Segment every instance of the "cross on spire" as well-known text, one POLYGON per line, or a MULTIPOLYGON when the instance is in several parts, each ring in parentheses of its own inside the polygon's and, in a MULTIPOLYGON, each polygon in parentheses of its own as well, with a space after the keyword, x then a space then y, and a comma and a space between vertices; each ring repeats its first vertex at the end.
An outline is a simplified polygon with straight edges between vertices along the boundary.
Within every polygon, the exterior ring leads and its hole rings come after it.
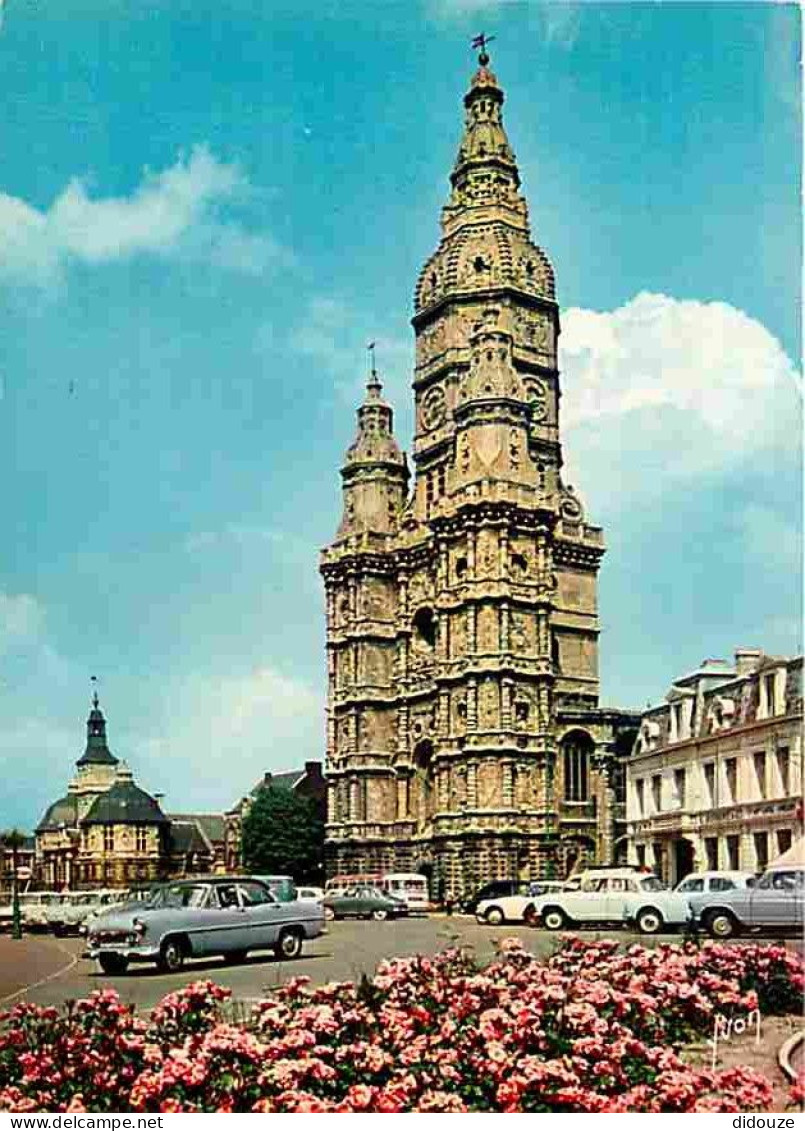
POLYGON ((480 49, 479 62, 481 66, 486 66, 490 60, 486 49, 488 44, 492 42, 495 38, 494 36, 487 36, 483 33, 474 37, 471 43, 472 49, 480 49))

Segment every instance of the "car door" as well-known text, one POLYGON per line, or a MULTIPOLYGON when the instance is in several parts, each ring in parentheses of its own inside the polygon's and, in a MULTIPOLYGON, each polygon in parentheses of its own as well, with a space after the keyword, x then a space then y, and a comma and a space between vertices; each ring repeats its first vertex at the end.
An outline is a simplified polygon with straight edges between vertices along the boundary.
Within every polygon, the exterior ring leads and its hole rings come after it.
POLYGON ((600 921, 606 917, 602 912, 606 906, 606 879, 600 878, 593 878, 584 881, 580 889, 569 893, 561 899, 561 905, 566 908, 568 913, 571 918, 580 922, 589 922, 600 921))
POLYGON ((246 949, 244 916, 235 882, 211 885, 203 906, 193 911, 194 929, 191 937, 194 953, 205 954, 224 954, 234 951, 246 949))
POLYGON ((341 917, 346 917, 354 913, 355 895, 356 888, 352 887, 346 887, 340 892, 330 898, 330 904, 336 916, 341 917))
POLYGON ((238 892, 244 919, 243 927, 244 935, 243 949, 261 949, 271 947, 277 941, 281 925, 294 917, 294 905, 290 903, 281 903, 267 887, 257 881, 243 881, 238 884, 238 892))
POLYGON ((780 869, 763 875, 755 887, 749 890, 750 902, 751 925, 762 927, 782 929, 792 928, 802 923, 803 907, 802 871, 780 869))

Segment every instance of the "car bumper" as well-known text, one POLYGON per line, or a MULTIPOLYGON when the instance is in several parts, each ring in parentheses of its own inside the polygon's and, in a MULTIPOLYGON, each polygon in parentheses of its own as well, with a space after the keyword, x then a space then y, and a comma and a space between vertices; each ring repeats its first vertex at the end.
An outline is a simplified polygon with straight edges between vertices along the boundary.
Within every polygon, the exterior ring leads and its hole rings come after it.
POLYGON ((91 959, 96 959, 105 954, 117 955, 130 961, 152 961, 159 957, 159 948, 152 944, 108 943, 88 947, 82 956, 91 959))

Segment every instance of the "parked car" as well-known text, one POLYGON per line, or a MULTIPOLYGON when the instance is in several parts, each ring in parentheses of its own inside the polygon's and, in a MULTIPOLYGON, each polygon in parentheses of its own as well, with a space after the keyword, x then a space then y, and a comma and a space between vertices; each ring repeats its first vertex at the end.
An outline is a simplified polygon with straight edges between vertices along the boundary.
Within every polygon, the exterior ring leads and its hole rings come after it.
POLYGON ((269 888, 272 893, 279 902, 288 902, 297 898, 296 889, 293 878, 289 875, 265 875, 259 874, 254 877, 265 883, 269 888))
POLYGON ((712 937, 724 939, 753 929, 781 932, 803 932, 805 903, 805 866, 795 865, 769 868, 751 887, 734 888, 730 890, 690 895, 690 901, 694 923, 703 927, 712 937))
POLYGON ((535 901, 539 897, 563 890, 563 883, 559 881, 536 881, 522 885, 516 894, 494 897, 482 900, 476 905, 475 915, 479 923, 496 925, 506 922, 524 922, 536 925, 535 901))
POLYGON ((46 931, 49 925, 48 920, 48 914, 51 906, 58 902, 61 893, 49 891, 41 891, 37 892, 27 892, 20 895, 19 899, 22 923, 26 931, 46 931))
POLYGON ((73 933, 78 933, 81 925, 91 911, 102 906, 102 893, 98 891, 89 892, 65 892, 47 908, 47 924, 50 930, 58 937, 73 933))
POLYGON ((319 902, 323 901, 324 897, 324 889, 317 887, 300 887, 296 889, 296 898, 302 900, 313 900, 319 902))
POLYGON ((548 930, 561 930, 573 924, 588 925, 602 923, 634 925, 643 934, 656 934, 664 928, 676 928, 684 925, 690 920, 690 909, 685 895, 670 891, 656 876, 643 873, 631 868, 614 868, 591 871, 582 874, 579 890, 554 893, 535 900, 533 923, 541 922, 548 930))
POLYGON ((515 895, 523 885, 523 881, 509 879, 491 881, 481 886, 472 896, 459 901, 459 909, 469 914, 475 914, 478 906, 481 902, 515 895))
POLYGON ((165 972, 179 971, 187 957, 222 955, 232 961, 241 961, 250 950, 273 949, 278 958, 294 959, 301 953, 303 940, 321 935, 324 924, 323 906, 313 901, 280 902, 265 883, 254 877, 215 876, 165 884, 155 889, 147 900, 135 906, 124 905, 94 920, 88 932, 88 956, 96 959, 106 974, 121 974, 131 962, 154 961, 165 972))
POLYGON ((338 894, 326 893, 323 906, 325 917, 331 919, 351 917, 381 920, 408 915, 409 911, 406 903, 389 895, 374 887, 363 886, 347 887, 338 894))
POLYGON ((105 916, 132 907, 138 907, 149 901, 159 890, 162 885, 151 883, 127 889, 101 892, 101 901, 91 908, 79 926, 79 934, 88 934, 93 923, 101 919, 105 916))
POLYGON ((674 890, 689 896, 695 894, 725 891, 753 886, 758 877, 756 873, 745 871, 705 871, 707 872, 691 873, 678 883, 674 890))

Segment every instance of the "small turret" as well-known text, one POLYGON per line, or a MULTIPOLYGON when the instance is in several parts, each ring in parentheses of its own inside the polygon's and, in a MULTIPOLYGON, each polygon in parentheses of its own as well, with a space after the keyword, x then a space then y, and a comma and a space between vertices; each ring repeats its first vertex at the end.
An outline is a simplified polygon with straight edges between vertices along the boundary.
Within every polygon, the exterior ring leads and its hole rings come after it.
POLYGON ((79 767, 92 764, 99 765, 117 765, 118 761, 110 751, 107 744, 106 729, 106 720, 99 706, 97 691, 93 693, 92 708, 87 720, 87 742, 84 754, 76 763, 79 767))
POLYGON ((406 501, 409 473, 405 456, 393 436, 393 410, 382 396, 382 387, 373 361, 364 401, 357 411, 358 428, 355 440, 348 450, 341 470, 344 504, 344 512, 337 536, 338 540, 360 533, 388 534, 396 530, 399 516, 406 501))

